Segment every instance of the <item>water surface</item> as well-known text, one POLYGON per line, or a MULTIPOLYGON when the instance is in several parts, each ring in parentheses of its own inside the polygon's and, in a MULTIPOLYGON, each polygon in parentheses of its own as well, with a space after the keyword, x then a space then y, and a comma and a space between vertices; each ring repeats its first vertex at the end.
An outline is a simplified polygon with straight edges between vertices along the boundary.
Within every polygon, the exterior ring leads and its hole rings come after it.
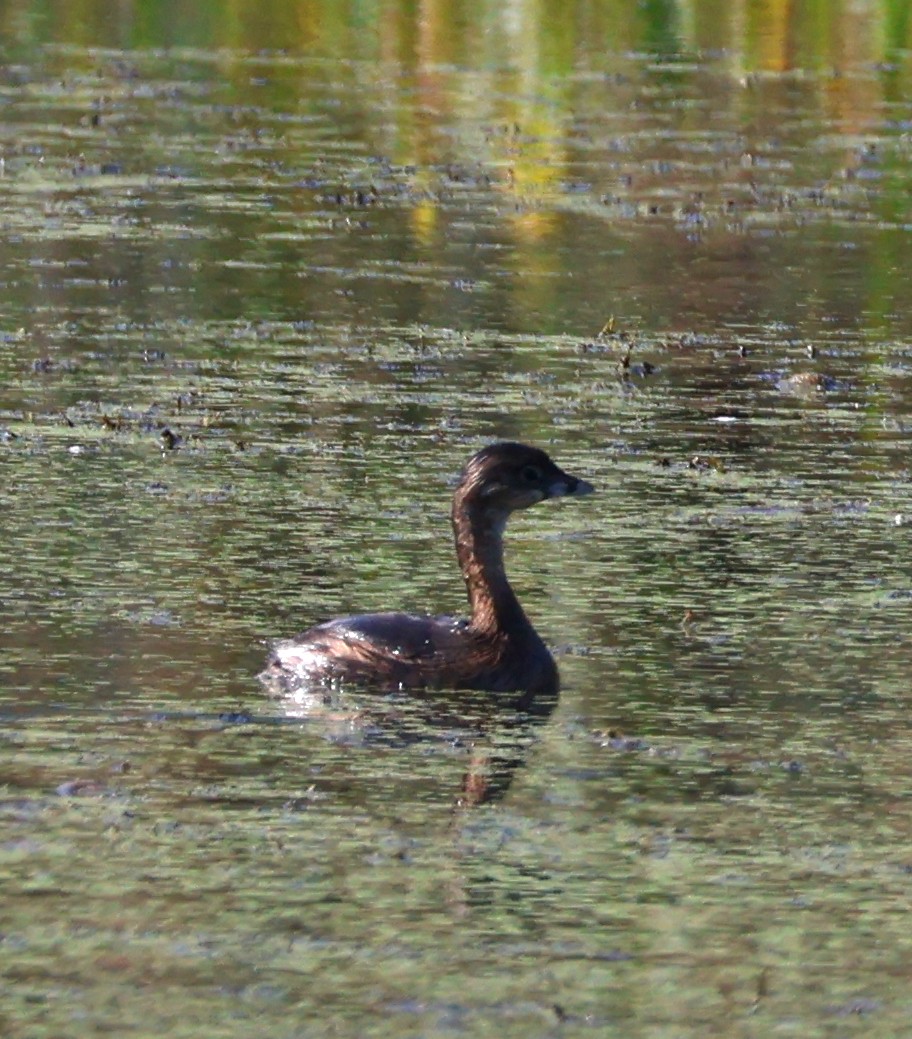
POLYGON ((360 1035, 896 1036, 908 1020, 909 783, 910 441, 909 29, 899 3, 792 11, 706 2, 689 5, 454 5, 258 5, 258 19, 228 3, 127 5, 10 3, 0 8, 4 36, 0 270, 0 814, 2 1033, 12 1036, 360 1035), (531 716, 470 698, 382 698, 360 717, 300 718, 264 697, 255 680, 268 640, 344 611, 390 608, 452 613, 464 602, 449 540, 448 501, 461 463, 484 442, 505 437, 538 443, 600 492, 517 516, 509 531, 508 565, 526 608, 560 658, 563 695, 531 716))

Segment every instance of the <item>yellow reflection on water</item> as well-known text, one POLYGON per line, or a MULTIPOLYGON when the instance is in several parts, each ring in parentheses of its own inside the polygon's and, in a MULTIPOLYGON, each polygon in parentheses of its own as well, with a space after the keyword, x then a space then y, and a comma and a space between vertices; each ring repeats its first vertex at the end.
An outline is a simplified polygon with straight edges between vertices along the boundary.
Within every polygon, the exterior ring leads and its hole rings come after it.
POLYGON ((0 11, 3 35, 21 42, 38 41, 131 48, 168 45, 249 50, 273 49, 314 56, 343 56, 394 61, 411 70, 441 65, 468 68, 508 67, 519 70, 526 87, 586 65, 598 65, 604 55, 636 51, 667 55, 724 48, 736 63, 752 71, 781 72, 797 67, 836 68, 864 53, 882 59, 887 51, 909 46, 912 24, 905 0, 862 0, 795 4, 787 0, 680 0, 632 6, 627 0, 596 0, 570 5, 548 0, 481 0, 473 4, 426 0, 389 0, 342 5, 331 0, 266 0, 253 6, 244 0, 210 0, 191 5, 124 0, 113 6, 105 0, 9 0, 0 11))

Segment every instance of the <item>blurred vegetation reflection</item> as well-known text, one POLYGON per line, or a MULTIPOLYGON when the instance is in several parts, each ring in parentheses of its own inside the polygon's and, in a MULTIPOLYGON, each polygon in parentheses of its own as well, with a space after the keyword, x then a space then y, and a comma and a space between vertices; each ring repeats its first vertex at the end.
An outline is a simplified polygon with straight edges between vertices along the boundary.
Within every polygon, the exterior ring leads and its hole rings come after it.
MULTIPOLYGON (((442 322, 456 327, 509 324, 527 331, 562 331, 573 311, 578 332, 593 334, 623 297, 627 316, 662 325, 694 310, 684 285, 652 315, 637 306, 635 267, 654 282, 671 265, 689 263, 693 239, 713 233, 737 241, 817 224, 834 240, 820 278, 825 299, 842 295, 828 283, 841 263, 840 226, 852 221, 895 237, 852 243, 865 256, 870 295, 855 312, 884 313, 908 258, 906 202, 910 188, 908 87, 910 19, 906 2, 805 3, 765 2, 549 2, 303 3, 282 2, 110 3, 0 2, 0 30, 7 55, 6 174, 40 176, 42 189, 73 189, 73 173, 122 173, 128 177, 163 176, 147 200, 134 181, 106 181, 99 201, 122 189, 139 222, 145 216, 198 263, 220 260, 226 292, 207 293, 219 318, 274 314, 280 271, 300 261, 305 247, 313 280, 357 262, 376 279, 389 262, 414 278, 384 316, 410 321, 426 256, 445 257, 440 273, 461 289, 482 285, 493 269, 477 250, 501 250, 502 276, 524 276, 505 292, 436 304, 442 322), (583 287, 558 280, 577 268, 581 236, 587 236, 586 269, 605 302, 594 308, 583 287), (226 262, 267 267, 231 284, 226 262), (378 202, 375 233, 363 235, 359 211, 378 202), (244 210, 214 196, 239 188, 245 177, 244 210), (345 219, 349 235, 320 233, 337 216, 345 219)), ((799 245, 764 242, 762 248, 781 252, 763 267, 763 314, 791 321, 800 301, 773 278, 799 245)))
POLYGON ((632 5, 626 0, 589 0, 571 5, 557 0, 364 0, 295 2, 291 0, 202 0, 190 5, 178 0, 123 0, 115 5, 102 0, 7 0, 0 5, 2 29, 7 45, 47 43, 126 49, 177 47, 256 52, 266 49, 315 56, 398 63, 406 71, 442 66, 515 69, 529 86, 583 69, 602 67, 607 55, 634 51, 672 58, 724 50, 732 67, 748 72, 817 68, 838 71, 858 59, 887 63, 911 43, 909 5, 903 0, 813 0, 798 4, 777 0, 652 0, 632 5))

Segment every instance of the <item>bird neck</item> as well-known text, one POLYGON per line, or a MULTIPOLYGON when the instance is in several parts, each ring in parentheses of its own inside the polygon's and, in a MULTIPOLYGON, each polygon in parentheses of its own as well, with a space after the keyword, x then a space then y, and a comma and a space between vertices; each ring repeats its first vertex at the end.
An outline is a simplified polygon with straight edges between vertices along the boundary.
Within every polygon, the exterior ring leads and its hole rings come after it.
POLYGON ((503 558, 503 535, 509 513, 500 510, 483 508, 476 503, 462 501, 457 498, 453 505, 452 519, 457 555, 467 590, 471 613, 471 627, 484 634, 493 636, 516 635, 531 630, 531 626, 506 577, 503 558))

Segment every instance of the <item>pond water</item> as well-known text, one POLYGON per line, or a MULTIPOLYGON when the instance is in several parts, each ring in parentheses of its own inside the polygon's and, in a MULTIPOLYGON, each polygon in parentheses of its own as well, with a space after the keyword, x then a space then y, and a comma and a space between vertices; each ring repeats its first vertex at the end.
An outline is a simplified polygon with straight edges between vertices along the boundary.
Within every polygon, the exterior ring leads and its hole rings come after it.
POLYGON ((0 3, 0 284, 0 517, 0 1032, 8 1037, 157 1036, 894 1036, 908 1029, 912 956, 912 740, 909 736, 912 322, 908 288, 912 257, 912 30, 905 3, 456 4, 124 3, 0 3), (562 696, 530 713, 491 707, 482 696, 379 697, 360 719, 302 717, 265 697, 256 680, 269 640, 351 610, 459 611, 464 603, 447 516, 455 476, 472 451, 498 437, 535 442, 599 492, 517 516, 508 532, 507 565, 523 603, 560 660, 562 696))

